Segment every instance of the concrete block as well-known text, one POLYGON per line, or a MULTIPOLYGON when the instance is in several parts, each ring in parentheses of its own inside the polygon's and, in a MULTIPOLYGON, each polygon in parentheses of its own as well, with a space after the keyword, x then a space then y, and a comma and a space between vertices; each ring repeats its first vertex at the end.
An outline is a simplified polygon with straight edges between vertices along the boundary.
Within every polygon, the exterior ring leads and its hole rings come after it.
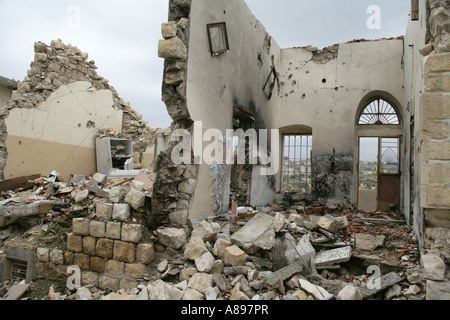
POLYGON ((315 263, 316 267, 322 266, 326 266, 347 262, 350 260, 352 253, 352 248, 349 246, 345 247, 321 252, 316 256, 315 263))

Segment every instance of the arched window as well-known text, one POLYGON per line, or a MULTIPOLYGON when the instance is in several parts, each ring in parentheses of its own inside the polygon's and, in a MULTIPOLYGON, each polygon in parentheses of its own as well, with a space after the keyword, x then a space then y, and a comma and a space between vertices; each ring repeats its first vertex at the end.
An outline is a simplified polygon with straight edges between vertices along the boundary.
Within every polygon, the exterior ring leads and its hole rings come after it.
POLYGON ((358 123, 360 125, 400 125, 400 120, 396 110, 390 103, 386 101, 381 98, 377 98, 367 105, 361 114, 358 123))

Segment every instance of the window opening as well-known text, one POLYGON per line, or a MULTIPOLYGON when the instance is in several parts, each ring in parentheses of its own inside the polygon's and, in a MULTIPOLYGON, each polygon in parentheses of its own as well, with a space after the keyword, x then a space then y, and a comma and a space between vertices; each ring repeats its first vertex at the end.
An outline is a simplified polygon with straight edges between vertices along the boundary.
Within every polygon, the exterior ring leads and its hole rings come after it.
POLYGON ((227 32, 226 23, 222 23, 208 24, 207 26, 211 55, 213 56, 217 56, 221 54, 229 51, 229 45, 227 32))
POLYGON ((11 278, 12 282, 21 281, 26 279, 27 269, 27 262, 25 261, 14 260, 12 261, 11 274, 11 278))
POLYGON ((382 99, 376 99, 369 104, 364 110, 361 115, 359 121, 359 125, 400 125, 399 117, 396 111, 392 105, 386 101, 382 99))
POLYGON ((310 193, 312 188, 311 183, 312 174, 311 176, 312 168, 311 156, 312 148, 312 135, 288 134, 283 137, 284 141, 283 146, 283 158, 282 181, 282 188, 283 192, 293 192, 310 193))

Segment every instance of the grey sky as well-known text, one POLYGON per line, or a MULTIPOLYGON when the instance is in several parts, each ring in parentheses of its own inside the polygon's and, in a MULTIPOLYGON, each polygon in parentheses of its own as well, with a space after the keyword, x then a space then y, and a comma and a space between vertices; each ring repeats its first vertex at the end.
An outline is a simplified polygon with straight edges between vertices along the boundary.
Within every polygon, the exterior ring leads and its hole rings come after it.
MULTIPOLYGON (((165 127, 170 125, 171 120, 161 99, 161 88, 163 68, 163 60, 157 57, 158 40, 161 39, 161 24, 167 21, 168 13, 168 0, 42 0, 0 0, 0 76, 23 80, 34 56, 33 45, 35 41, 41 41, 50 45, 51 40, 61 38, 65 44, 69 43, 88 53, 90 59, 95 60, 100 75, 106 78, 124 100, 130 101, 132 107, 141 114, 151 127, 165 127), (72 8, 79 9, 79 20, 76 12, 72 8)), ((311 45, 321 48, 334 44, 362 38, 371 39, 405 35, 410 7, 410 0, 276 0, 246 0, 251 10, 282 48, 311 45), (365 23, 370 16, 366 9, 371 5, 378 5, 381 10, 381 30, 370 30, 365 23)))

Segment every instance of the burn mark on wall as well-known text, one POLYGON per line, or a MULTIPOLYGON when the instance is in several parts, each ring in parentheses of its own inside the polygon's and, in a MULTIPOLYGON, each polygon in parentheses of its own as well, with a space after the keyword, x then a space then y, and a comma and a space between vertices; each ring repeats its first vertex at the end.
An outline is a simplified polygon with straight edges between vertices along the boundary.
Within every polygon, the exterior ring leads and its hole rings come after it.
POLYGON ((350 155, 334 155, 313 156, 312 161, 313 165, 312 176, 312 194, 313 198, 320 201, 331 202, 335 201, 341 203, 343 199, 347 205, 350 205, 353 192, 353 174, 354 158, 350 155))

